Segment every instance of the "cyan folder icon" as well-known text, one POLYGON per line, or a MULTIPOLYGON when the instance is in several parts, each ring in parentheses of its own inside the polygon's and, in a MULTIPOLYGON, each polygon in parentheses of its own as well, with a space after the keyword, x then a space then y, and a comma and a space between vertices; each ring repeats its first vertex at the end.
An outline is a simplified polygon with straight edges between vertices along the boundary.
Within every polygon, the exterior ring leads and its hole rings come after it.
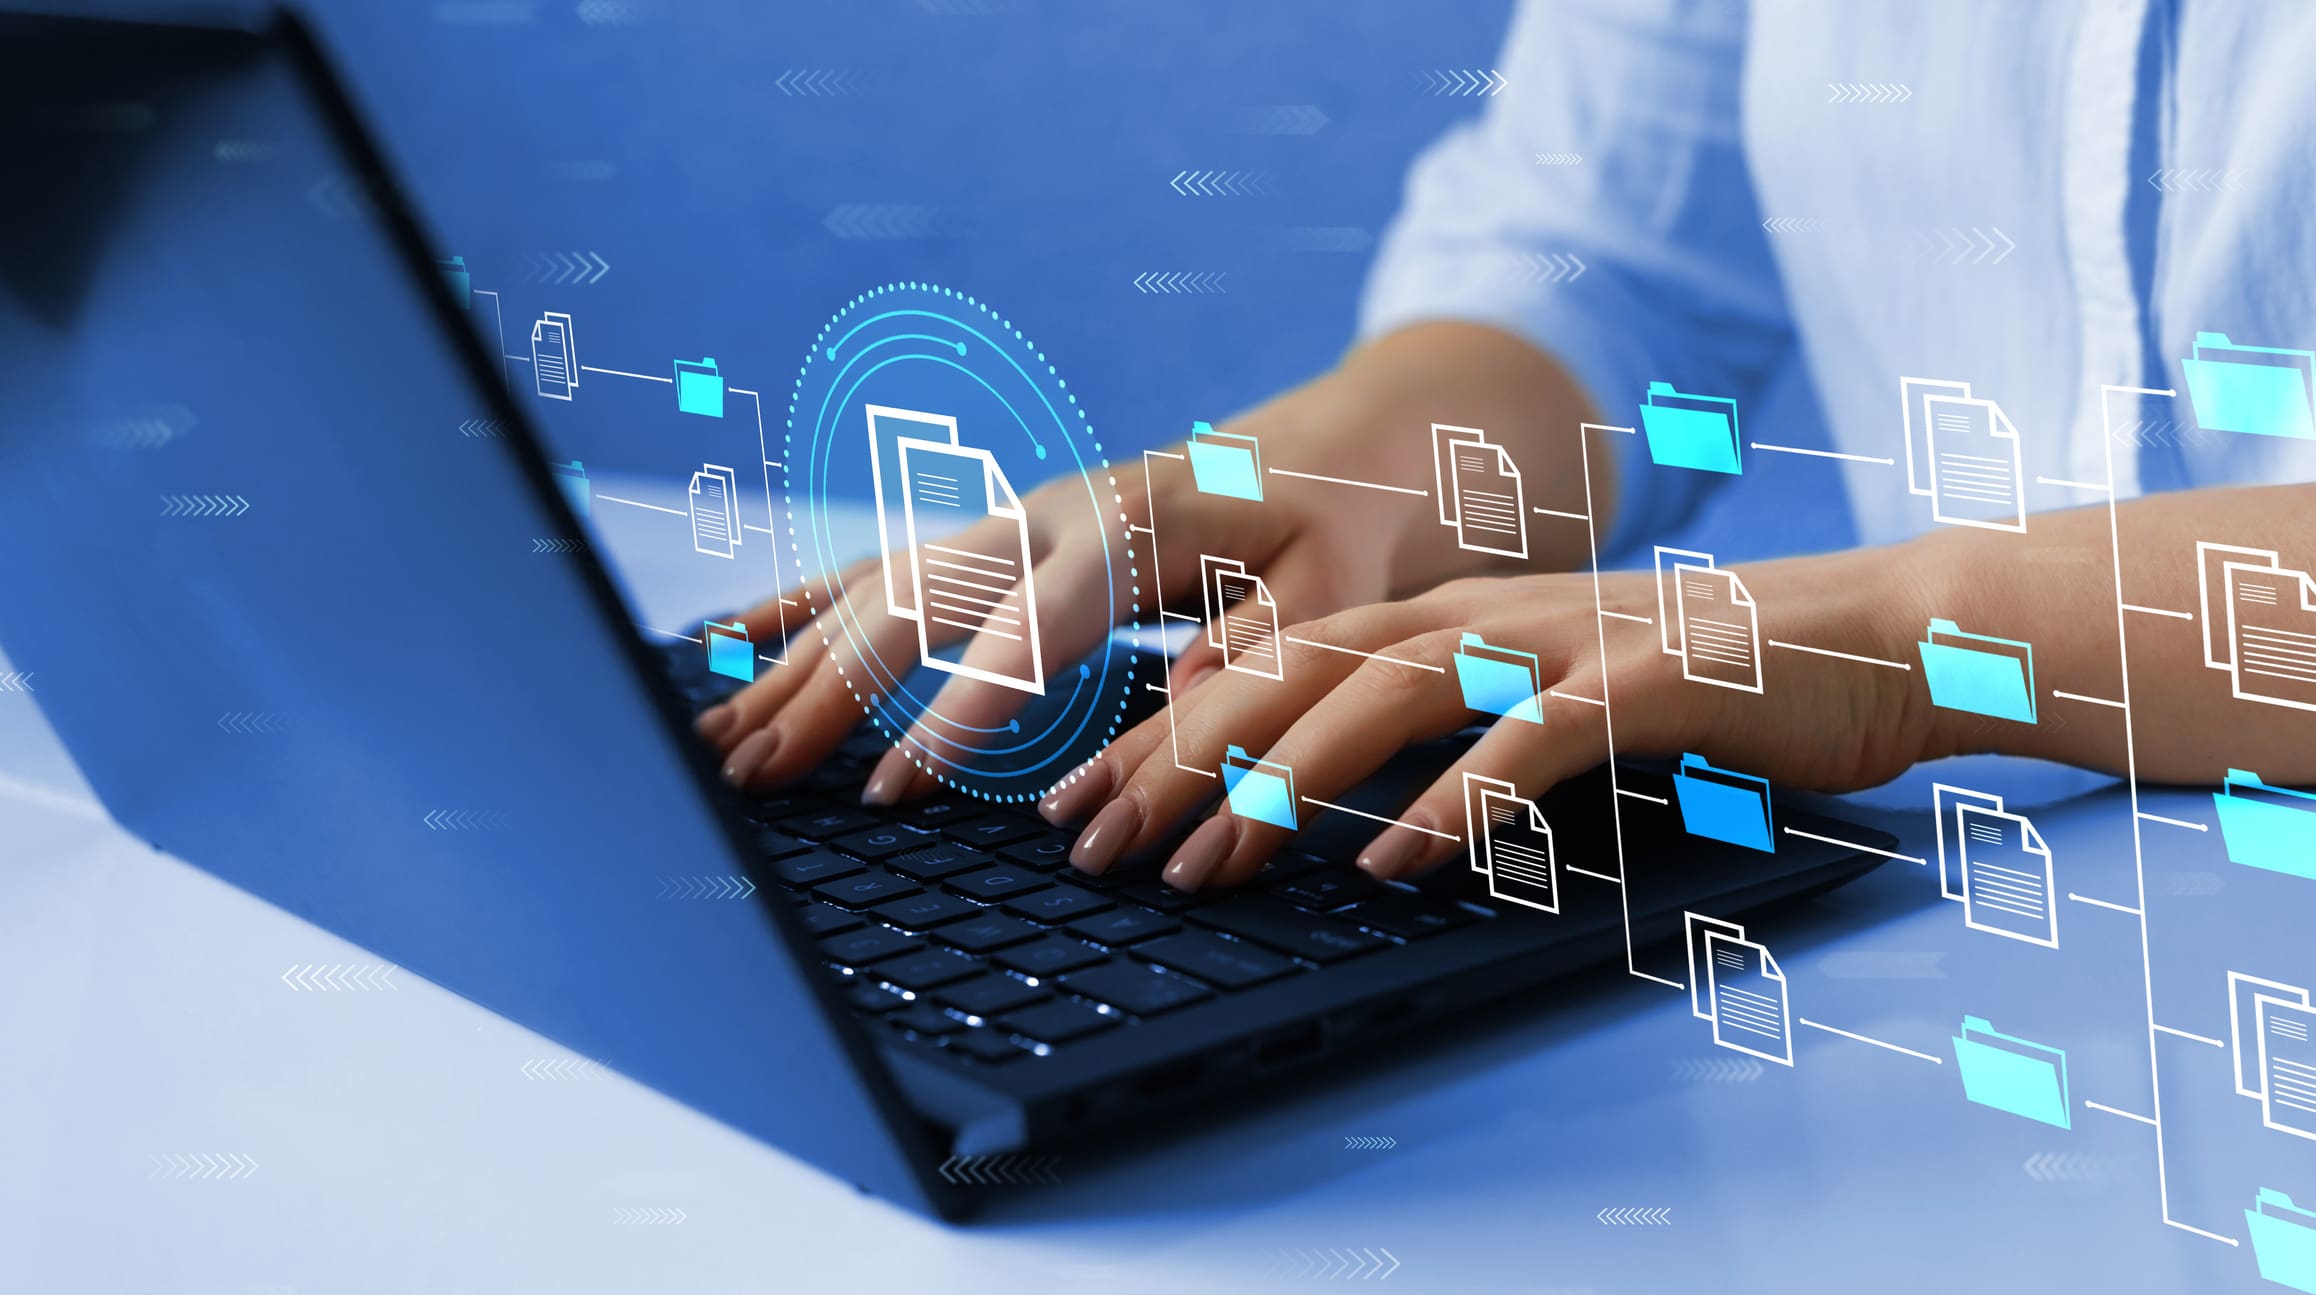
POLYGON ((1538 658, 1534 654, 1487 644, 1478 633, 1464 632, 1454 659, 1464 702, 1467 708, 1487 714, 1541 724, 1540 697, 1542 690, 1538 658))
POLYGON ((1969 1101, 2064 1129, 2071 1129, 2071 1110, 2065 1051, 1998 1032, 1983 1018, 1966 1016, 1953 1041, 1957 1063, 1969 1101))
POLYGON ((727 625, 705 621, 702 630, 707 644, 709 669, 712 673, 748 682, 754 680, 755 652, 746 626, 738 621, 727 625))
POLYGON ((453 256, 446 259, 438 259, 435 263, 446 285, 461 309, 471 309, 471 276, 462 256, 453 256))
POLYGON ((1932 619, 1926 640, 1917 644, 1934 705, 2029 724, 2037 723, 2031 644, 1961 631, 1952 620, 1932 619))
POLYGON ((1207 421, 1195 421, 1187 447, 1196 489, 1202 493, 1259 502, 1263 499, 1259 442, 1252 436, 1216 431, 1207 421))
POLYGON ((674 362, 675 381, 679 412, 720 418, 724 416, 725 386, 716 362, 712 357, 703 357, 701 361, 693 362, 678 360, 674 362))
POLYGON ((2238 864, 2316 880, 2316 794, 2268 785, 2255 772, 2229 769, 2221 791, 2213 797, 2228 858, 2238 864))
POLYGON ((1699 755, 1685 753, 1674 776, 1676 796, 1685 829, 1692 835, 1774 854, 1769 785, 1767 779, 1716 768, 1699 755))
POLYGON ((1667 382, 1651 381, 1640 411, 1651 460, 1658 465, 1740 475, 1739 428, 1736 402, 1730 398, 1692 395, 1679 392, 1667 382))
POLYGON ((2316 405, 2312 405, 2311 380, 2316 377, 2316 354, 2309 351, 2235 345, 2222 333, 2197 333, 2193 356, 2182 362, 2198 424, 2204 430, 2316 440, 2316 405))
POLYGON ((1282 764, 1250 757, 1240 746, 1227 746, 1221 770, 1230 809, 1235 816, 1292 830, 1298 828, 1292 769, 1282 764))
POLYGON ((574 460, 567 464, 550 462, 549 467, 572 510, 582 517, 591 516, 591 486, 586 470, 580 461, 574 460))
POLYGON ((2254 1207, 2245 1211, 2248 1233, 2261 1277, 2290 1289, 2316 1295, 2316 1213, 2296 1205, 2286 1193, 2264 1187, 2258 1191, 2254 1207))

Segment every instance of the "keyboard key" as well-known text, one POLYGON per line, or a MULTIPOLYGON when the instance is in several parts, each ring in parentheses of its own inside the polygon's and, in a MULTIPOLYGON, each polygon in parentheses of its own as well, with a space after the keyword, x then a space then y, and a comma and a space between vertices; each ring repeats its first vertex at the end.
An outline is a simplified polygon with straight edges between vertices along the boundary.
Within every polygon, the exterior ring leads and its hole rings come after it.
POLYGON ((1228 989, 1245 989, 1299 970, 1291 961, 1256 946, 1226 940, 1208 932, 1186 932, 1138 944, 1130 951, 1136 956, 1175 971, 1186 973, 1228 989))
POLYGON ((871 911, 879 919, 909 931, 924 931, 939 925, 983 912, 983 908, 951 895, 936 891, 927 891, 877 904, 871 911))
POLYGON ((816 807, 805 798, 791 793, 779 793, 747 798, 744 802, 743 814, 752 822, 763 824, 773 824, 790 817, 810 811, 816 807))
POLYGON ((1381 948, 1391 947, 1388 941, 1329 916, 1308 913, 1260 896, 1247 896, 1191 914, 1192 921, 1322 965, 1381 948))
POLYGON ((1117 1019, 1080 1004, 1064 1000, 1053 1001, 1019 1010, 1005 1016, 998 1022, 1002 1027, 1047 1044, 1058 1044, 1119 1024, 1117 1019))
POLYGON ((926 1003, 915 1003, 887 1018, 890 1024, 925 1037, 938 1037, 954 1033, 966 1028, 963 1022, 926 1003))
POLYGON ((833 906, 815 901, 804 904, 800 911, 812 933, 817 936, 831 935, 859 927, 864 923, 861 917, 833 906))
POLYGON ((972 919, 943 926, 933 933, 935 940, 969 952, 986 952, 1035 938, 1042 933, 1040 928, 1014 917, 993 911, 983 910, 983 915, 972 919))
POLYGON ((1007 815, 989 815, 948 824, 942 828, 943 833, 962 843, 984 849, 993 849, 1025 840, 1046 830, 1043 825, 1007 815))
POLYGON ((813 888, 814 896, 842 907, 857 909, 869 907, 887 900, 917 893, 922 889, 914 882, 879 869, 821 883, 813 888))
POLYGON ((779 821, 776 826, 794 835, 817 841, 823 841, 876 826, 878 821, 866 813, 844 808, 830 808, 796 815, 779 821))
POLYGON ((947 842, 940 842, 891 857, 886 866, 896 872, 922 882, 931 883, 955 874, 988 866, 994 862, 991 856, 968 847, 947 842))
POLYGON ((1383 890, 1383 885, 1365 873, 1350 869, 1339 868, 1309 873, 1270 887, 1267 893, 1300 908, 1316 910, 1330 909, 1371 897, 1383 890))
POLYGON ((933 996, 940 1002, 973 1015, 988 1017, 1052 997, 1049 991, 1031 986, 1009 976, 991 974, 938 989, 933 996))
POLYGON ((878 985, 868 984, 855 987, 850 994, 850 1002, 857 1011, 872 1014, 882 1014, 900 1009, 908 1005, 908 1000, 878 985))
POLYGON ((894 826, 882 826, 872 829, 848 834, 828 842, 829 846, 846 854, 876 862, 907 851, 926 842, 926 836, 894 826))
POLYGON ((973 898, 993 902, 1047 886, 1047 879, 1031 870, 1008 866, 999 866, 972 873, 950 877, 944 884, 950 889, 973 898))
POLYGON ((875 731, 861 731, 847 737, 837 748, 836 755, 848 760, 860 762, 873 762, 881 758, 894 744, 890 739, 875 731))
POLYGON ((923 948, 922 941, 881 926, 872 925, 860 930, 823 939, 820 943, 824 956, 841 964, 858 968, 880 959, 923 948))
POLYGON ((1049 829, 1031 838, 1005 846, 997 852, 1003 860, 1049 872, 1067 863, 1070 851, 1076 839, 1074 835, 1049 829))
POLYGON ((997 1064, 1017 1059, 1030 1054, 1006 1037, 1003 1032, 993 1027, 970 1028, 947 1039, 948 1051, 962 1054, 982 1063, 997 1064))
POLYGON ((1383 892, 1342 912, 1338 916, 1375 930, 1404 939, 1413 940, 1482 920, 1478 915, 1451 901, 1387 887, 1383 892))
POLYGON ((809 886, 862 872, 864 868, 859 862, 830 852, 816 850, 809 854, 779 860, 772 863, 772 871, 785 883, 797 886, 809 886))
POLYGON ((757 841, 763 858, 776 859, 808 851, 815 847, 809 843, 783 832, 767 828, 758 832, 757 841))
POLYGON ((940 795, 905 804, 893 812, 900 821, 919 828, 937 829, 978 816, 984 811, 981 804, 965 797, 940 795))
POLYGON ((1059 923, 1113 907, 1113 901, 1075 886, 1057 885, 1039 891, 1017 895, 1004 901, 1002 906, 1009 912, 1040 922, 1059 923))
POLYGON ((1116 947, 1180 930, 1180 923, 1169 917, 1140 907, 1124 906, 1069 922, 1067 929, 1072 933, 1095 942, 1116 947))
POLYGON ((1229 892, 1184 892, 1176 890, 1153 878, 1136 881, 1120 887, 1114 892, 1117 896, 1165 912, 1180 912, 1215 901, 1229 892))
POLYGON ((1190 981, 1137 964, 1119 962, 1065 975, 1059 982, 1072 993, 1104 1003, 1135 1016, 1152 1016, 1213 997, 1208 990, 1190 981))
POLYGON ((943 949, 928 949, 883 961, 872 968, 869 974, 912 991, 927 990, 980 973, 985 969, 980 960, 943 949))
POLYGON ((1049 936, 1033 943, 1012 947, 992 955, 992 960, 1004 967, 1027 975, 1054 976, 1105 961, 1105 954, 1080 942, 1055 936, 1049 936))

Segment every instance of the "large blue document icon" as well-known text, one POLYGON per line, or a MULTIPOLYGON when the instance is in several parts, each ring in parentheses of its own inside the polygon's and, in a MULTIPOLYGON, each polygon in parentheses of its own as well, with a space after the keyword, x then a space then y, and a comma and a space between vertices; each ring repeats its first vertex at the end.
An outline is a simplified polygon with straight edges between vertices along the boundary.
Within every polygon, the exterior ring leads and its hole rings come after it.
POLYGON ((1957 1063, 1969 1101, 2064 1129, 2072 1127, 2065 1051, 1995 1031, 1985 1019, 1966 1016, 1953 1041, 1957 1063))
POLYGON ((1673 781, 1685 829, 1693 835, 1765 852, 1774 852, 1770 803, 1770 785, 1766 779, 1716 768, 1697 754, 1684 754, 1673 781))
POLYGON ((1676 391, 1669 383, 1651 381, 1640 411, 1651 460, 1658 465, 1732 474, 1740 474, 1738 414, 1733 398, 1690 395, 1676 391))
POLYGON ((2302 350, 2234 345, 2223 333, 2197 333, 2193 356, 2182 362, 2198 424, 2203 430, 2307 439, 2316 438, 2316 405, 2312 405, 2311 380, 2316 377, 2316 353, 2302 350))
POLYGON ((2316 793, 2269 786, 2254 772, 2230 769, 2221 790, 2213 796, 2227 855, 2233 863, 2316 880, 2316 793))
POLYGON ((2245 1211, 2247 1227, 2260 1274, 2264 1279, 2310 1295, 2316 1295, 2316 1213, 2296 1205, 2286 1193, 2264 1187, 2258 1191, 2254 1207, 2245 1211))
POLYGON ((1454 659, 1465 707, 1483 713, 1541 724, 1540 703, 1541 687, 1538 659, 1534 654, 1487 644, 1478 633, 1464 632, 1454 659))
POLYGON ((1283 764, 1251 757, 1240 747, 1234 745, 1227 748, 1221 771, 1231 812, 1236 816, 1292 830, 1297 829, 1292 770, 1283 764))
POLYGON ((2028 724, 2037 723, 2031 644, 1961 631, 1952 620, 1932 619, 1926 640, 1917 644, 1934 705, 2028 724))

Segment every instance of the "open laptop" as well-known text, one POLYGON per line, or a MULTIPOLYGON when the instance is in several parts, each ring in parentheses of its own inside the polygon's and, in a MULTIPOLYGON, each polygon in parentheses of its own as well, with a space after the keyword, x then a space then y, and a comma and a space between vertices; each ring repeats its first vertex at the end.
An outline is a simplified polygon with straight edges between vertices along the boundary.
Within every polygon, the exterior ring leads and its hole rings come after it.
MULTIPOLYGON (((1066 869, 1068 838, 1027 814, 944 797, 875 813, 857 803, 878 742, 858 736, 802 787, 758 797, 726 789, 689 720, 727 688, 695 642, 645 639, 550 472, 538 438, 436 267, 426 241, 306 28, 264 10, 209 26, 0 15, 0 369, 0 643, 118 823, 163 850, 869 1191, 948 1218, 966 1216, 1008 1177, 956 1158, 1094 1148, 1104 1133, 1282 1077, 1603 962, 1685 985, 1684 912, 1728 918, 1856 876, 1877 860, 1814 836, 1893 846, 1883 834, 1779 809, 1775 852, 1714 846, 1683 835, 1667 776, 1627 770, 1628 813, 1597 774, 1545 799, 1560 867, 1555 914, 1490 897, 1489 879, 1458 863, 1415 887, 1379 885, 1346 864, 1365 824, 1321 821, 1245 891, 1182 896, 1135 867, 1095 880, 1066 869), (232 165, 220 141, 263 141, 264 165, 232 165), (192 431, 145 410, 195 410, 192 431)), ((1453 753, 1413 751, 1351 802, 1387 812, 1453 753)))

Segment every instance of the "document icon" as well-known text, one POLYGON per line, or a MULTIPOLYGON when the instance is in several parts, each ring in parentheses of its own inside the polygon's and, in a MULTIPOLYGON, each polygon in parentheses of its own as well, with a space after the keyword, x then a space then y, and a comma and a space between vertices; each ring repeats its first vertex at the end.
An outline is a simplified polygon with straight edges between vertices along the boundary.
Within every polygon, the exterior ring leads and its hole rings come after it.
POLYGON ((2029 724, 2037 723, 2031 644, 1965 632, 1950 620, 1934 619, 1929 624, 1927 640, 1917 644, 1934 705, 2029 724))
POLYGON ((1227 747, 1221 770, 1229 806, 1235 816, 1292 830, 1298 828, 1292 770, 1283 764, 1249 757, 1242 748, 1232 745, 1227 747))
POLYGON ((1685 828, 1692 835, 1774 854, 1769 783, 1766 779, 1715 768, 1701 756, 1686 752, 1674 776, 1675 793, 1685 828))
POLYGON ((1500 717, 1541 724, 1540 699, 1543 690, 1538 659, 1533 653, 1489 645, 1478 633, 1462 632, 1454 660, 1465 707, 1500 717))
POLYGON ((2229 971, 2231 1034, 2238 1092, 2262 1102, 2264 1127, 2316 1141, 2316 1011, 2307 989, 2229 971))
POLYGON ((1276 680, 1284 677, 1278 642, 1280 630, 1278 608, 1261 576, 1247 572, 1240 561, 1201 554, 1202 579, 1208 644, 1223 651, 1224 668, 1276 680))
POLYGON ((1957 836, 1966 924, 1971 928, 2051 948, 2059 947, 2056 931, 2055 884, 2051 852, 2029 818, 2003 810, 1998 803, 1993 807, 1964 803, 1956 806, 1957 836))
POLYGON ((2197 333, 2193 356, 2182 362, 2198 424, 2203 430, 2306 439, 2316 438, 2316 406, 2312 406, 2311 376, 2316 373, 2316 355, 2308 351, 2235 345, 2222 333, 2197 333))
POLYGON ((1734 399, 1678 393, 1668 382, 1651 381, 1639 412, 1652 461, 1658 465, 1730 474, 1741 474, 1738 413, 1734 399))
POLYGON ((437 259, 435 263, 446 285, 461 309, 471 309, 471 276, 462 256, 453 256, 446 259, 437 259))
POLYGON ((2064 1129, 2071 1129, 2071 1110, 2065 1051, 1998 1032, 1983 1018, 1966 1016, 1952 1043, 1968 1101, 2064 1129))
POLYGON ((532 361, 537 394, 542 397, 570 401, 577 386, 577 369, 571 315, 561 312, 546 312, 534 324, 531 335, 532 361))
POLYGON ((1534 802, 1519 796, 1511 783, 1468 772, 1462 775, 1469 849, 1474 870, 1489 876, 1491 896, 1549 913, 1558 913, 1557 873, 1551 829, 1534 802))
POLYGON ((2309 1295, 2316 1295, 2316 1213, 2296 1205, 2288 1194, 2274 1189, 2260 1188, 2253 1207, 2245 1211, 2247 1229, 2261 1278, 2309 1295))
POLYGON ((702 624, 708 655, 708 666, 712 673, 748 682, 754 680, 755 652, 746 626, 738 621, 725 626, 711 621, 702 624))
POLYGON ((689 490, 689 509, 695 553, 731 559, 742 540, 737 510, 737 486, 734 470, 718 465, 704 464, 692 477, 689 490))
POLYGON ((1996 402, 1973 398, 1968 383, 1902 377, 1901 386, 1910 492, 1933 499, 1933 518, 1942 523, 2017 533, 2025 532, 2023 457, 2018 433, 1996 402))
POLYGON ((1693 1016, 1712 1021, 1715 1044, 1780 1064, 1792 1066, 1791 1013, 1787 982, 1777 962, 1764 945, 1745 939, 1745 927, 1691 912, 1684 915, 1693 1016))
POLYGON ((2226 852, 2231 862, 2316 881, 2316 794, 2268 785, 2254 772, 2232 769, 2228 771, 2221 791, 2213 796, 2226 852))
POLYGON ((572 510, 581 517, 591 516, 591 488, 587 473, 580 461, 574 459, 568 465, 550 462, 549 467, 572 510))
POLYGON ((1202 493, 1259 502, 1263 499, 1259 442, 1254 436, 1216 431, 1207 421, 1195 421, 1186 447, 1196 489, 1202 493))
POLYGON ((1455 529, 1460 549, 1517 558, 1526 558, 1526 509, 1521 475, 1505 447, 1489 442, 1481 429, 1431 424, 1440 524, 1455 529))
POLYGON ((1758 610, 1742 579, 1733 572, 1718 569, 1711 554, 1657 546, 1655 550, 1660 636, 1664 653, 1682 658, 1685 679, 1760 694, 1762 690, 1758 610))
POLYGON ((711 358, 704 358, 698 362, 674 361, 675 381, 679 412, 719 418, 724 417, 725 387, 715 360, 711 358))
POLYGON ((2284 567, 2277 552, 2201 542, 2197 545, 2200 600, 2202 604, 2205 665, 2231 673, 2235 698, 2316 711, 2316 582, 2307 571, 2284 567))

